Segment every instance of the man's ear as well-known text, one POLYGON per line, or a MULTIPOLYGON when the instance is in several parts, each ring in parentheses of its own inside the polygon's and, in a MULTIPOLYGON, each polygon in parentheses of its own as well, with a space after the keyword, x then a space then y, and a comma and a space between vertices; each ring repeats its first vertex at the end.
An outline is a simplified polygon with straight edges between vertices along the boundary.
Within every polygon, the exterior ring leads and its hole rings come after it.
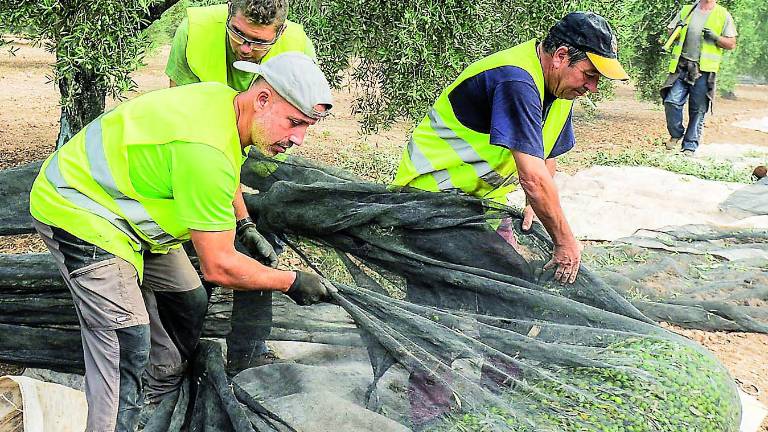
POLYGON ((258 91, 253 100, 253 105, 254 111, 258 112, 266 109, 272 100, 273 95, 271 90, 267 88, 262 88, 258 90, 258 91))
POLYGON ((558 47, 552 55, 552 60, 554 68, 560 68, 564 66, 568 66, 570 64, 569 61, 568 48, 564 46, 560 46, 562 47, 558 47))

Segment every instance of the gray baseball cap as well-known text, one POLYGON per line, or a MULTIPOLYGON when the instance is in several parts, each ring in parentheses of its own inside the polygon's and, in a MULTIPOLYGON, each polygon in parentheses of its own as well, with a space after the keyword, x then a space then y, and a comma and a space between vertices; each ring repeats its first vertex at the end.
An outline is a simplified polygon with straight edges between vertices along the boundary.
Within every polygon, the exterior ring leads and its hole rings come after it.
POLYGON ((260 64, 244 61, 237 61, 232 65, 239 70, 256 74, 263 78, 286 100, 310 118, 319 119, 327 115, 332 107, 333 101, 329 84, 323 73, 313 59, 303 53, 295 52, 286 52, 275 56, 260 64), (321 112, 314 109, 317 104, 326 105, 326 110, 321 112))

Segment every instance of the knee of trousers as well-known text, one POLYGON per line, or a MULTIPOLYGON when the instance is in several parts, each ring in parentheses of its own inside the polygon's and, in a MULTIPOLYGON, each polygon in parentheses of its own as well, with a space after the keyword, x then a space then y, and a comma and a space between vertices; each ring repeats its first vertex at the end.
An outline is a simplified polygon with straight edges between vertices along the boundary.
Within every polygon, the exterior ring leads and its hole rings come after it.
POLYGON ((149 356, 151 344, 149 325, 138 325, 115 330, 119 344, 119 361, 121 370, 127 370, 140 375, 149 363, 149 356))
POLYGON ((193 290, 181 294, 185 296, 185 302, 188 306, 190 311, 190 317, 194 320, 190 324, 196 327, 202 327, 203 321, 208 309, 209 298, 204 287, 201 286, 193 290))
POLYGON ((665 100, 663 103, 665 107, 678 109, 682 109, 684 107, 685 103, 686 102, 679 103, 665 100))

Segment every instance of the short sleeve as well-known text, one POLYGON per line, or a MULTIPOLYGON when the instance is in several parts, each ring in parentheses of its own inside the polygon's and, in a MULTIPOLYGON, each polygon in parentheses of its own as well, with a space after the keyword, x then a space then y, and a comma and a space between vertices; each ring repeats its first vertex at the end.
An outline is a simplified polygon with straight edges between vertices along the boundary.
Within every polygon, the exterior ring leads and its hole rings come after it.
POLYGON ((575 145, 575 135, 572 120, 572 110, 561 132, 548 158, 555 158, 564 154, 572 149, 575 145))
POLYGON ((227 231, 235 228, 235 217, 232 203, 238 185, 234 166, 222 152, 207 145, 192 143, 176 143, 168 145, 172 146, 171 179, 178 218, 190 229, 201 231, 227 231))
POLYGON ((535 157, 544 158, 542 130, 542 113, 541 102, 537 88, 531 82, 514 80, 500 82, 493 90, 491 114, 490 143, 510 149, 519 151, 535 157))
POLYGON ((737 30, 732 16, 728 11, 725 23, 722 34, 723 37, 737 37, 737 30))
POLYGON ((186 51, 189 27, 188 19, 184 18, 177 29, 174 36, 165 71, 167 76, 178 85, 183 85, 200 82, 200 79, 192 71, 189 66, 186 55, 186 51))

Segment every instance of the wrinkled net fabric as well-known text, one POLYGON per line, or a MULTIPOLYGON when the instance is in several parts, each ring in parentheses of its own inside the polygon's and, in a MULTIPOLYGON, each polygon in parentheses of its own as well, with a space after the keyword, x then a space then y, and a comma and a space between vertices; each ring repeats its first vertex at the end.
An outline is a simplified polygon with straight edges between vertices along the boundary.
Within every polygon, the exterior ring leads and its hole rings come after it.
POLYGON ((334 298, 364 331, 374 372, 367 405, 370 410, 387 413, 377 399, 377 382, 394 363, 408 370, 408 388, 402 392, 411 410, 407 426, 416 430, 611 431, 739 430, 740 410, 736 390, 726 370, 704 348, 654 325, 629 302, 585 268, 574 285, 565 286, 553 281, 552 271, 541 271, 552 245, 540 226, 522 234, 519 211, 457 194, 388 189, 384 186, 356 181, 347 174, 320 169, 295 158, 284 163, 262 160, 252 154, 243 171, 243 183, 261 192, 246 197, 246 203, 263 231, 282 233, 317 271, 335 282, 340 291, 334 298))
POLYGON ((584 259, 594 272, 647 316, 655 320, 673 323, 684 327, 713 331, 734 331, 768 333, 768 231, 752 229, 731 229, 700 225, 688 225, 657 230, 641 230, 634 235, 605 245, 594 245, 585 250, 584 259))
MULTIPOLYGON (((283 162, 262 159, 253 153, 243 168, 242 183, 260 192, 246 195, 246 202, 260 229, 280 236, 319 273, 333 281, 340 290, 333 298, 360 327, 373 370, 373 382, 365 387, 364 408, 395 420, 406 428, 422 431, 504 430, 517 431, 737 431, 741 413, 735 386, 724 367, 700 346, 657 326, 634 305, 642 306, 631 289, 618 287, 608 275, 624 268, 601 265, 601 276, 583 268, 575 285, 554 283, 552 271, 542 271, 553 245, 539 225, 523 234, 518 210, 456 194, 393 189, 361 181, 344 172, 316 166, 295 157, 283 162), (381 384, 392 369, 405 373, 404 386, 397 387, 381 384)), ((164 401, 152 414, 144 430, 261 431, 298 430, 225 375, 223 354, 217 343, 202 341, 183 389, 174 398, 164 401)), ((58 366, 80 369, 75 330, 68 320, 67 333, 74 359, 58 366)), ((37 345, 26 354, 42 364, 53 347, 37 345)), ((0 353, 8 353, 22 364, 26 355, 0 341, 0 353)), ((2 331, 20 336, 30 324, 0 325, 2 331)))

